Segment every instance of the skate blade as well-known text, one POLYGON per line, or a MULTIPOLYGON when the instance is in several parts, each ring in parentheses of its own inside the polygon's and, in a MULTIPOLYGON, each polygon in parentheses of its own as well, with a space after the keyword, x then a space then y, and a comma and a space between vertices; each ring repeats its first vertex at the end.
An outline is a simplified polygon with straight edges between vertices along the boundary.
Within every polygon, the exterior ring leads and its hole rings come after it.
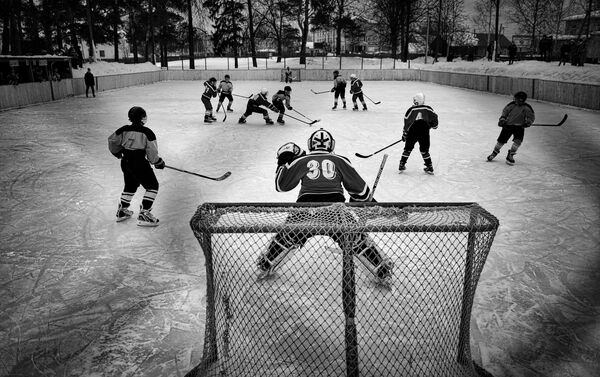
POLYGON ((152 223, 140 221, 138 221, 137 224, 138 226, 143 227, 156 227, 160 224, 158 223, 152 223))
POLYGON ((126 217, 121 217, 116 219, 116 222, 122 222, 127 220, 131 218, 131 216, 124 216, 126 217))

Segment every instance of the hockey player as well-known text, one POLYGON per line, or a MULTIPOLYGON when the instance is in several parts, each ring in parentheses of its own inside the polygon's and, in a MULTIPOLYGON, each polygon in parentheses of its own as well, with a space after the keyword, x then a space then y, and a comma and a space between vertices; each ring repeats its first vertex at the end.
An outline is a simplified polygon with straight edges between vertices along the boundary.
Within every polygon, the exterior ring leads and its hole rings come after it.
POLYGON ((267 100, 268 92, 267 88, 263 88, 260 93, 256 94, 248 100, 246 111, 244 113, 237 122, 241 124, 246 123, 246 118, 254 112, 262 114, 265 120, 266 124, 275 124, 269 116, 267 110, 260 106, 265 106, 272 111, 277 112, 280 110, 267 100))
POLYGON ((352 95, 352 101, 354 105, 353 110, 358 112, 357 98, 362 103, 363 107, 363 111, 367 111, 367 106, 364 100, 362 90, 363 85, 361 81, 355 74, 350 74, 350 92, 352 95))
POLYGON ((423 93, 417 93, 413 98, 413 105, 407 111, 404 118, 404 123, 402 141, 405 141, 405 147, 399 165, 400 173, 406 169, 406 163, 416 143, 419 142, 419 149, 425 164, 424 172, 433 175, 434 171, 429 151, 430 147, 430 138, 429 129, 437 129, 438 125, 438 117, 431 107, 425 104, 425 97, 423 93))
POLYGON ((514 156, 521 145, 524 137, 524 129, 531 126, 535 119, 534 109, 526 102, 527 94, 522 91, 518 91, 514 96, 514 100, 505 106, 499 119, 498 126, 503 127, 491 154, 487 158, 488 161, 492 161, 496 157, 503 145, 507 143, 511 136, 513 137, 513 143, 507 154, 506 163, 513 166, 515 162, 514 156))
POLYGON ((334 93, 334 106, 331 108, 334 110, 337 108, 338 98, 341 97, 343 104, 343 108, 346 109, 345 91, 346 85, 346 81, 344 77, 340 75, 338 69, 333 72, 334 76, 333 83, 333 87, 330 91, 334 93))
MULTIPOLYGON (((277 166, 275 182, 277 192, 286 192, 292 190, 300 184, 300 191, 296 202, 315 202, 324 203, 345 201, 344 188, 348 193, 351 201, 365 202, 371 200, 369 186, 353 167, 347 158, 334 153, 335 141, 330 133, 322 128, 311 134, 308 140, 308 154, 293 142, 289 142, 280 147, 277 153, 277 166)), ((308 239, 317 233, 297 231, 276 234, 270 243, 267 251, 260 256, 257 262, 258 269, 263 273, 270 274, 286 256, 291 251, 304 245, 308 239)), ((377 278, 385 280, 391 276, 393 264, 383 256, 381 252, 369 237, 365 234, 356 235, 352 248, 352 254, 357 256, 361 261, 377 278)), ((328 235, 341 245, 342 234, 334 232, 328 235)), ((349 222, 357 222, 350 211, 344 215, 349 222)), ((300 221, 298 217, 293 215, 287 220, 292 223, 300 221)))
POLYGON ((201 100, 205 107, 205 112, 204 123, 211 123, 217 120, 212 113, 213 108, 211 102, 211 98, 217 96, 216 78, 212 77, 203 83, 205 88, 201 100))
POLYGON ((218 104, 216 112, 218 112, 221 106, 223 106, 224 99, 228 99, 227 111, 233 112, 233 109, 231 108, 233 100, 232 92, 233 88, 233 85, 230 80, 230 75, 226 74, 223 80, 220 81, 218 89, 219 97, 218 104))
POLYGON ((283 90, 279 90, 272 98, 272 102, 275 107, 279 110, 279 114, 277 122, 282 125, 286 123, 283 118, 286 108, 289 110, 293 110, 293 109, 290 103, 291 99, 291 94, 292 88, 289 86, 285 86, 283 90))
POLYGON ((153 170, 149 164, 153 164, 156 169, 164 169, 165 163, 158 153, 156 137, 152 130, 144 126, 147 120, 147 114, 143 108, 135 106, 129 110, 128 115, 131 125, 126 125, 120 128, 108 137, 108 149, 116 158, 121 159, 121 168, 124 179, 124 188, 121 194, 120 201, 116 215, 116 221, 120 222, 129 219, 133 214, 129 207, 135 193, 140 185, 146 190, 140 208, 137 224, 141 226, 158 226, 159 220, 150 212, 158 192, 159 185, 153 170))

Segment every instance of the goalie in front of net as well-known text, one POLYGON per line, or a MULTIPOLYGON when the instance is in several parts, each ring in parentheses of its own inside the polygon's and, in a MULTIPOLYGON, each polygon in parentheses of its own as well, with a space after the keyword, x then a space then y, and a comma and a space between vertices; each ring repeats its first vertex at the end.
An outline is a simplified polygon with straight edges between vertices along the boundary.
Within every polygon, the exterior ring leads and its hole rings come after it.
MULTIPOLYGON (((320 203, 345 202, 344 189, 348 192, 351 201, 362 202, 373 201, 369 186, 353 167, 347 158, 334 153, 335 141, 331 133, 323 129, 319 129, 311 134, 308 140, 308 154, 292 141, 281 146, 277 152, 277 168, 275 182, 277 192, 287 192, 300 185, 300 190, 296 203, 316 202, 320 203)), ((298 231, 290 231, 277 233, 269 244, 268 250, 259 257, 257 264, 261 274, 270 275, 286 257, 289 253, 302 247, 308 239, 318 233, 298 231)), ((393 264, 366 234, 361 233, 353 240, 351 251, 372 274, 381 281, 386 281, 392 274, 393 264)), ((321 232, 317 234, 330 236, 339 246, 344 235, 340 232, 321 232)), ((288 218, 287 223, 307 221, 306 214, 294 213, 288 218)), ((359 221, 351 211, 345 211, 342 215, 347 223, 359 221)))

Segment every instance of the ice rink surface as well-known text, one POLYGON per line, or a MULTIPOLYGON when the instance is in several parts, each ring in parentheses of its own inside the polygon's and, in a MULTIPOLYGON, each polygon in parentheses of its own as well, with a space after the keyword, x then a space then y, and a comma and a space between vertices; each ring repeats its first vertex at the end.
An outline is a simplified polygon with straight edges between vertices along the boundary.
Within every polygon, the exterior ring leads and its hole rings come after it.
MULTIPOLYGON (((416 92, 426 93, 426 102, 439 114, 440 128, 430 131, 435 175, 425 175, 419 150, 413 151, 404 174, 396 171, 403 143, 388 149, 389 159, 374 197, 381 202, 476 202, 500 219, 500 226, 478 286, 472 315, 471 342, 473 358, 494 376, 596 376, 600 367, 600 113, 531 100, 538 123, 557 123, 565 113, 570 117, 562 127, 534 127, 527 129, 514 166, 504 164, 508 143, 494 162, 485 161, 499 133, 497 119, 510 97, 417 82, 364 81, 364 92, 381 105, 366 102, 370 110, 354 112, 348 96, 348 110, 332 111, 332 94, 313 95, 312 91, 330 90, 330 82, 293 82, 292 106, 306 116, 322 120, 311 127, 287 117, 285 126, 267 125, 259 114, 253 114, 245 125, 236 124, 247 102, 237 96, 225 123, 221 112, 216 123, 203 124, 202 82, 173 81, 99 93, 97 98, 79 97, 0 113, 0 180, 2 220, 0 230, 0 376, 33 375, 90 376, 182 376, 200 361, 204 335, 205 277, 203 254, 188 224, 197 207, 204 202, 293 202, 298 192, 276 193, 274 183, 277 147, 291 140, 305 148, 309 133, 322 126, 336 138, 336 153, 349 157, 368 183, 374 181, 383 153, 361 160, 354 153, 369 154, 401 138, 402 119, 416 92), (133 104, 146 108, 149 126, 157 135, 159 152, 168 165, 214 177, 231 170, 230 178, 218 183, 171 170, 157 171, 160 188, 153 212, 161 221, 158 228, 140 228, 131 220, 117 224, 114 218, 123 183, 118 161, 107 150, 107 137, 127 121, 126 113, 133 104)), ((234 82, 234 93, 241 95, 256 93, 264 86, 273 94, 283 82, 234 82)), ((139 190, 131 207, 137 211, 143 193, 139 190)))

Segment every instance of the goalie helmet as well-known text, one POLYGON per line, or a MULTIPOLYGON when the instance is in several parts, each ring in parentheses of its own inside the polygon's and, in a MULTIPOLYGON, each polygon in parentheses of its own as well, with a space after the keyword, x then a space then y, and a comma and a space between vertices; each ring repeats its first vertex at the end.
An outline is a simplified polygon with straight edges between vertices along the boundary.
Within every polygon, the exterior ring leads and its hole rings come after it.
POLYGON ((318 150, 330 152, 333 152, 335 145, 335 141, 331 133, 321 128, 320 129, 312 133, 308 140, 308 150, 312 152, 318 150))
POLYGON ((413 101, 414 105, 423 105, 425 102, 425 95, 422 93, 418 93, 413 96, 413 101))
POLYGON ((141 107, 137 106, 133 106, 128 112, 128 117, 130 121, 134 124, 145 124, 147 117, 146 111, 141 107))
POLYGON ((268 90, 266 88, 262 88, 261 90, 261 94, 265 96, 269 95, 268 94, 268 90))

